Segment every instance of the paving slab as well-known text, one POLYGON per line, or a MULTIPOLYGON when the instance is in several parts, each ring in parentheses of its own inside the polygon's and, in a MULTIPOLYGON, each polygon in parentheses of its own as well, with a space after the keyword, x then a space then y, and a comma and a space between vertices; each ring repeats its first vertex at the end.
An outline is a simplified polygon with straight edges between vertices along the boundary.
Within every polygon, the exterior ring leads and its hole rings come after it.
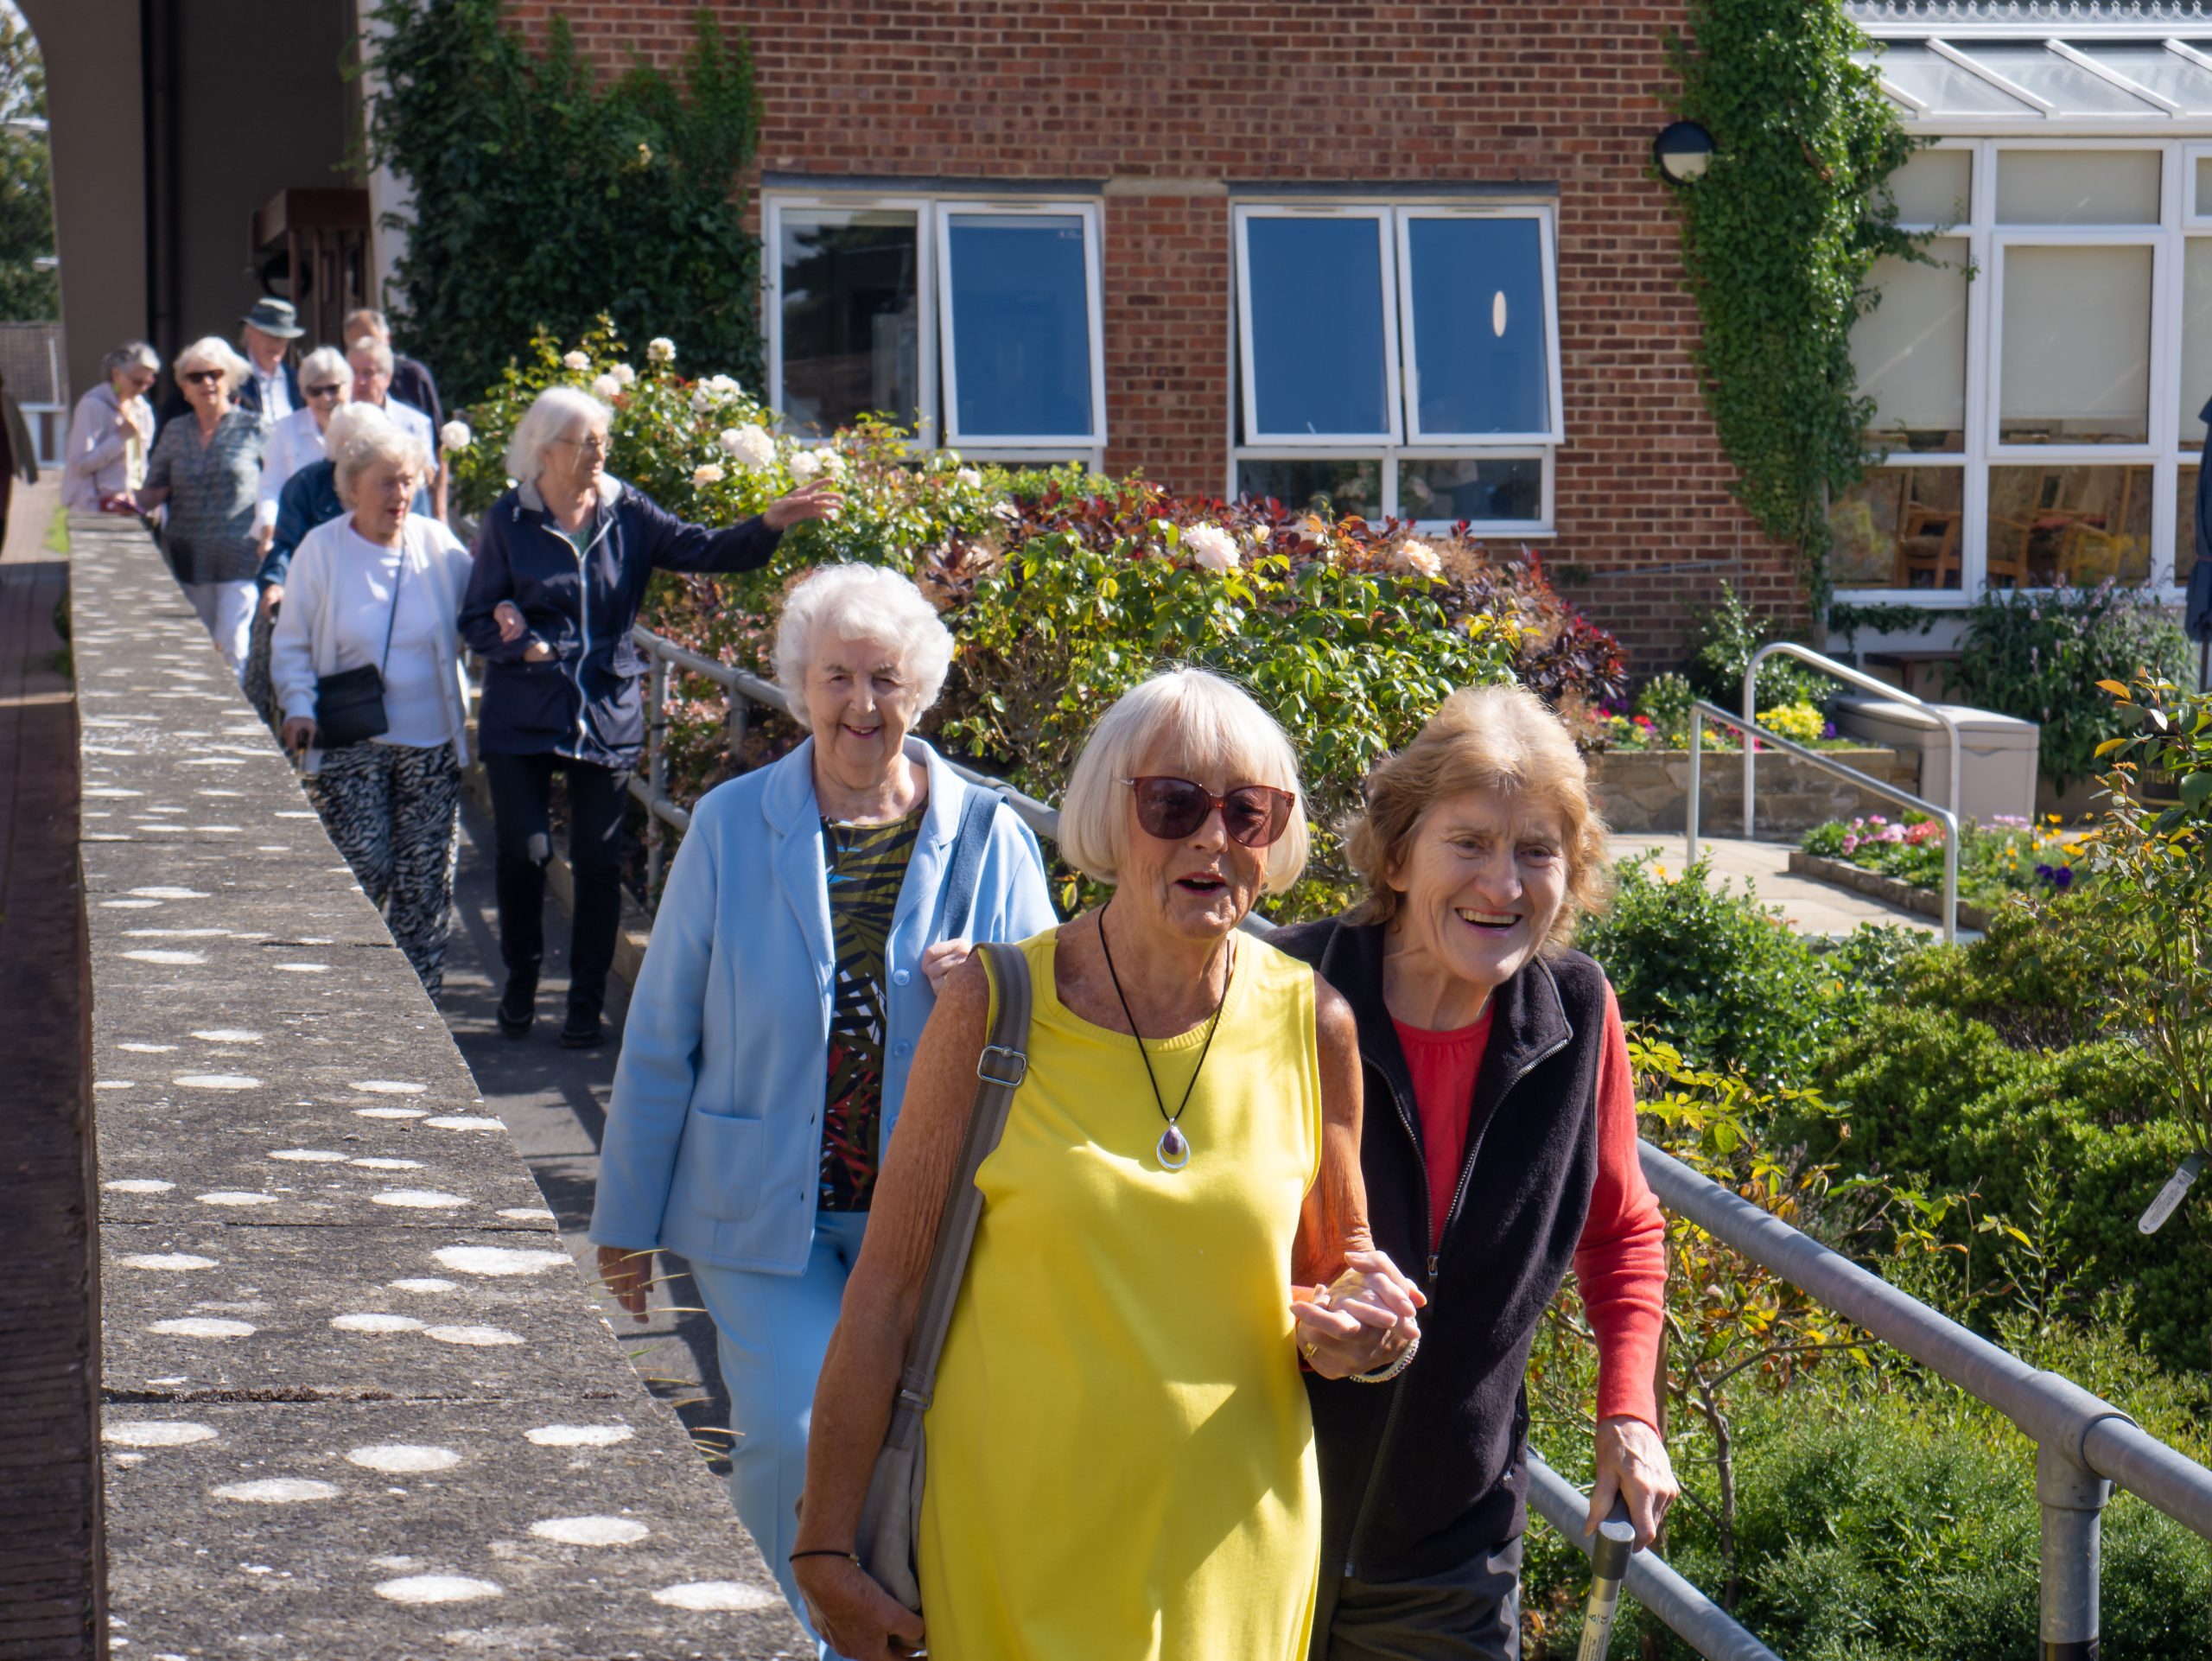
POLYGON ((297 1658, 315 1661, 454 1653, 587 1658, 796 1657, 804 1641, 687 1428, 652 1395, 556 1226, 556 1216, 385 929, 321 829, 290 767, 237 692, 146 539, 126 525, 79 519, 76 571, 86 901, 94 1006, 90 1051, 100 1227, 110 1620, 131 1655, 297 1658), (527 1430, 578 1423, 624 1439, 531 1441, 527 1430))
MULTIPOLYGON (((1935 920, 1866 895, 1791 874, 1787 866, 1792 843, 1700 837, 1699 846, 1713 875, 1724 889, 1755 891, 1761 903, 1779 909, 1795 932, 1833 937, 1850 934, 1864 924, 1890 925, 1931 934, 1940 932, 1935 920)), ((1608 855, 1614 862, 1643 856, 1670 880, 1679 878, 1687 863, 1686 843, 1682 836, 1616 835, 1608 838, 1608 855)), ((1980 938, 1976 931, 1961 928, 1961 941, 1980 938)))

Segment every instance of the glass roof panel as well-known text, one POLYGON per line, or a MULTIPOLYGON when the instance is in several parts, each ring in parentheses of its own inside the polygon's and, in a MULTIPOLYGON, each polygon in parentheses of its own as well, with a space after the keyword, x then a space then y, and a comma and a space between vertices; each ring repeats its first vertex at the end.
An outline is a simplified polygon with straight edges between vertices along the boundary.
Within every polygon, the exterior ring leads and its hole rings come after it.
POLYGON ((2121 75, 2178 104, 2184 111, 2212 114, 2212 71, 2167 49, 2162 42, 2087 41, 2069 43, 2121 75))
POLYGON ((2162 115, 2166 112, 2051 51, 2040 41, 1975 41, 1949 42, 1959 53, 2054 105, 2057 115, 2162 115))
POLYGON ((1871 58, 1861 54, 1859 61, 1871 63, 1879 75, 1934 114, 2032 116, 2033 108, 1944 59, 1918 42, 1892 41, 1871 58))

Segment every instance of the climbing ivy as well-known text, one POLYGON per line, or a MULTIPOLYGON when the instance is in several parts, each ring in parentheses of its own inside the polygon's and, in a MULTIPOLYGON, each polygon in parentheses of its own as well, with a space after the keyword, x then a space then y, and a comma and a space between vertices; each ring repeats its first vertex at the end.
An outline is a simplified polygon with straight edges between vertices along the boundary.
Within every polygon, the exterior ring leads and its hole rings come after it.
POLYGON ((729 40, 703 8, 678 81, 642 63, 605 82, 577 51, 568 20, 556 8, 541 51, 534 54, 502 16, 504 0, 383 0, 368 127, 370 155, 411 183, 414 197, 393 303, 404 346, 427 360, 460 406, 494 385, 511 354, 535 333, 574 338, 608 314, 626 338, 680 337, 691 373, 729 373, 759 385, 758 239, 745 230, 740 179, 753 151, 760 115, 749 51, 742 36, 729 40))
POLYGON ((1862 475, 1871 400, 1859 395, 1848 346, 1852 323, 1878 301, 1866 279, 1878 258, 1917 254, 1919 240, 1898 231, 1887 179, 1916 148, 1870 69, 1852 60, 1867 43, 1838 0, 1691 0, 1689 36, 1669 42, 1680 81, 1675 106, 1711 132, 1716 150, 1705 175, 1678 193, 1685 263, 1704 326, 1697 353, 1719 438, 1738 473, 1732 490, 1770 537, 1798 546, 1815 609, 1828 598, 1825 503, 1862 475))

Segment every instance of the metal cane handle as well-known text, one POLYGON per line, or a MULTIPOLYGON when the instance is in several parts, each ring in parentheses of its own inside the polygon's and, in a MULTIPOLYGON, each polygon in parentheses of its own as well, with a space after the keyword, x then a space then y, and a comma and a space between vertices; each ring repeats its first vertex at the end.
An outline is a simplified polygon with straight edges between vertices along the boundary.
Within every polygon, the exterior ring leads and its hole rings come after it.
POLYGON ((1634 1544, 1635 1531, 1624 1496, 1617 1496, 1606 1518, 1599 1525, 1591 1550, 1594 1574, 1576 1661, 1605 1661, 1618 1605, 1623 1582, 1634 1544))

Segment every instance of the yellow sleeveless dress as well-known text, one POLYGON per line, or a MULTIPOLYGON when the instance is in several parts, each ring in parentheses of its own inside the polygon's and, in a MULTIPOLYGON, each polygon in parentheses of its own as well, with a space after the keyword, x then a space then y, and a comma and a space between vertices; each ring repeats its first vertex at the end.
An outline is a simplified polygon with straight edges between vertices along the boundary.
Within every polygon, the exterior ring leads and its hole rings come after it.
MULTIPOLYGON (((1235 974, 1205 1066, 1180 1124, 1193 1150, 1185 1169, 1163 1170, 1155 1152, 1163 1125, 1133 1040, 1073 1015, 1055 995, 1055 930, 1021 943, 1034 989, 1028 1072, 978 1183, 986 1202, 925 1422, 927 1472, 918 1552, 928 1647, 935 1661, 1303 1661, 1308 1645, 1319 1549, 1319 1496, 1313 1436, 1288 1307, 1293 1246, 1304 1198, 1318 1176, 1322 1124, 1312 970, 1251 937, 1241 937, 1235 974)), ((1204 1028, 1147 1046, 1170 1111, 1190 1083, 1205 1036, 1204 1028)))

